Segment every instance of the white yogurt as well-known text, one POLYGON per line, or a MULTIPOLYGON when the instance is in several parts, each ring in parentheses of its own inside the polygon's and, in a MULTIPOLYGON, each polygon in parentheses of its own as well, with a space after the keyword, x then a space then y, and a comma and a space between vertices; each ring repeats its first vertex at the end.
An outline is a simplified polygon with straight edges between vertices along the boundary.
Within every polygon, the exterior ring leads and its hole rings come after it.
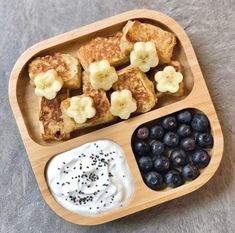
POLYGON ((125 158, 125 155, 120 146, 110 140, 100 140, 85 144, 79 147, 56 156, 51 160, 47 168, 47 181, 51 192, 55 199, 65 208, 73 212, 85 215, 94 215, 103 213, 122 206, 132 196, 134 188, 132 176, 125 158))

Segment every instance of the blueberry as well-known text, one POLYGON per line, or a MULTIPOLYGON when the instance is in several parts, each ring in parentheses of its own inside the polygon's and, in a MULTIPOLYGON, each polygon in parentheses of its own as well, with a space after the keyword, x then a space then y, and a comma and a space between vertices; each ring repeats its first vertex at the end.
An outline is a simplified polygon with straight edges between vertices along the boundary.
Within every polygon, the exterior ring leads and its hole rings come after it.
POLYGON ((156 125, 150 128, 150 138, 155 139, 162 139, 163 135, 164 135, 164 131, 163 127, 159 125, 156 125))
POLYGON ((188 123, 190 122, 192 118, 192 113, 191 115, 190 111, 186 110, 184 110, 182 111, 177 114, 177 118, 178 122, 183 123, 188 123))
POLYGON ((169 170, 170 164, 170 160, 165 156, 158 156, 154 161, 154 169, 159 172, 164 172, 169 170))
POLYGON ((138 162, 139 166, 142 171, 150 171, 153 167, 153 161, 151 157, 147 156, 142 156, 139 160, 138 162))
POLYGON ((207 131, 210 127, 210 125, 208 119, 204 114, 200 113, 196 113, 195 115, 194 113, 191 124, 192 128, 196 131, 202 132, 207 131))
POLYGON ((200 168, 204 168, 208 165, 210 161, 210 157, 206 151, 201 149, 197 149, 199 150, 195 150, 192 154, 192 160, 193 164, 200 168))
POLYGON ((182 174, 185 180, 193 180, 197 178, 200 174, 200 173, 199 169, 195 166, 190 164, 188 164, 182 168, 182 174))
POLYGON ((146 155, 149 151, 150 153, 150 146, 146 143, 142 141, 138 141, 134 143, 134 151, 139 155, 146 155))
POLYGON ((211 134, 209 133, 199 133, 197 136, 196 140, 198 145, 203 148, 212 148, 213 146, 213 138, 211 134))
POLYGON ((164 144, 160 141, 155 140, 151 142, 151 150, 153 155, 160 155, 164 153, 164 144))
POLYGON ((163 185, 163 179, 162 175, 154 171, 152 171, 145 174, 144 179, 148 187, 150 187, 152 189, 157 190, 162 189, 163 185))
POLYGON ((196 146, 195 139, 193 138, 185 138, 181 140, 181 148, 186 151, 190 151, 194 150, 196 146))
POLYGON ((146 139, 149 135, 149 129, 146 127, 140 127, 137 131, 137 138, 142 139, 146 139))
POLYGON ((181 124, 178 128, 177 133, 180 137, 186 137, 190 136, 192 132, 191 131, 191 127, 189 125, 185 124, 181 124))
POLYGON ((178 145, 179 141, 179 137, 176 133, 172 132, 167 132, 164 136, 163 141, 166 146, 170 147, 174 147, 178 145))
POLYGON ((173 165, 176 166, 181 166, 185 165, 187 156, 184 150, 180 149, 175 149, 170 153, 170 157, 173 165))
POLYGON ((176 129, 177 125, 177 122, 175 117, 173 116, 167 116, 169 117, 165 117, 162 122, 162 127, 163 125, 164 129, 168 130, 172 130, 176 129))
POLYGON ((170 187, 174 188, 179 186, 183 184, 183 181, 182 176, 180 172, 176 170, 171 170, 165 174, 165 183, 170 187))

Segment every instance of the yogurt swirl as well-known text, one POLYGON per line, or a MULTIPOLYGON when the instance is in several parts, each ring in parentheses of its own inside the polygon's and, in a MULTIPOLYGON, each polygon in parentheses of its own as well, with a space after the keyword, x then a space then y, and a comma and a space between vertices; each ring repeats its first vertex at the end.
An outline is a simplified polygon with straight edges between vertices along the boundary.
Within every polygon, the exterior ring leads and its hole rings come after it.
POLYGON ((47 181, 52 194, 59 204, 70 211, 84 215, 94 215, 106 212, 121 206, 132 196, 134 188, 131 172, 130 171, 123 152, 119 145, 109 140, 100 140, 85 144, 79 147, 58 155, 53 158, 48 165, 47 170, 47 181))

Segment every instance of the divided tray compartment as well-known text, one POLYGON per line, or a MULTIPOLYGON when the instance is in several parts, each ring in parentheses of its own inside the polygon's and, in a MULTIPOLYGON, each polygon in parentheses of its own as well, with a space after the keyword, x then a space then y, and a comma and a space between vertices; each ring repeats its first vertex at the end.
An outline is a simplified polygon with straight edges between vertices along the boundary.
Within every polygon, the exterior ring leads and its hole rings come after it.
POLYGON ((39 43, 26 50, 17 61, 12 71, 9 84, 9 100, 24 144, 40 190, 44 199, 53 211, 63 218, 70 222, 82 225, 94 225, 104 223, 110 221, 182 196, 199 188, 207 182, 213 175, 219 166, 223 152, 223 137, 220 125, 212 102, 191 43, 183 28, 175 21, 171 18, 157 11, 147 10, 142 9, 130 11, 111 17, 52 38, 39 43), (81 44, 94 37, 111 35, 120 30, 128 20, 133 20, 137 19, 143 22, 148 22, 173 32, 178 37, 178 44, 173 59, 178 59, 184 66, 185 95, 180 98, 166 98, 160 101, 154 109, 146 113, 135 116, 127 120, 95 127, 85 131, 81 131, 79 135, 67 141, 53 143, 44 142, 40 137, 38 119, 38 101, 34 94, 32 85, 30 87, 29 78, 27 72, 27 67, 32 58, 42 55, 51 54, 55 52, 69 53, 75 55, 78 48, 81 44), (127 204, 110 212, 100 215, 90 217, 76 214, 65 209, 55 201, 48 188, 45 172, 48 161, 56 155, 84 144, 99 139, 110 139, 119 144, 125 152, 126 158, 134 179, 134 194, 127 204), (210 152, 211 158, 209 165, 205 168, 197 179, 174 189, 169 188, 159 191, 152 190, 146 186, 142 179, 131 145, 132 134, 139 125, 181 110, 187 108, 194 108, 205 113, 209 119, 214 140, 214 146, 210 152))

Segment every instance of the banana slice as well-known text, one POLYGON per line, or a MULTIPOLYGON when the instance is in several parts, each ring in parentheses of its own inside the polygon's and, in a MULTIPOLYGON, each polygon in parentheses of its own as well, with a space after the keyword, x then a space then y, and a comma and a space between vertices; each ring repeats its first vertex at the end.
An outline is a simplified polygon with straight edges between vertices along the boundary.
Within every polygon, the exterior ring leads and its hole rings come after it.
POLYGON ((109 62, 106 60, 102 60, 98 62, 91 63, 89 67, 90 78, 91 84, 94 89, 102 89, 107 91, 108 90, 112 87, 113 83, 117 81, 118 77, 114 67, 110 66, 109 62))
POLYGON ((51 69, 44 73, 41 73, 36 76, 34 80, 35 88, 35 94, 38 96, 44 96, 45 98, 50 100, 56 97, 58 91, 62 88, 63 84, 63 80, 58 76, 56 71, 53 69, 51 69))
POLYGON ((130 61, 133 66, 139 67, 139 68, 142 72, 146 72, 150 70, 151 67, 154 67, 158 65, 159 61, 159 59, 157 53, 155 44, 153 42, 149 41, 150 42, 136 42, 134 45, 134 50, 131 52, 130 57, 130 61))
POLYGON ((113 92, 111 95, 111 105, 110 109, 111 113, 115 116, 119 116, 122 119, 127 119, 129 118, 131 113, 136 111, 137 109, 137 105, 136 100, 132 97, 132 93, 128 90, 124 89, 125 90, 117 91, 113 92))
POLYGON ((96 110, 94 107, 94 103, 92 98, 91 97, 83 96, 74 96, 76 97, 72 97, 70 101, 70 105, 68 109, 67 108, 66 113, 69 117, 73 118, 76 123, 81 124, 87 121, 87 119, 93 118, 96 114, 96 110))
POLYGON ((167 66, 162 70, 164 71, 160 71, 155 74, 154 78, 157 83, 156 87, 159 92, 166 92, 168 91, 172 93, 176 93, 179 89, 179 85, 183 80, 183 76, 180 72, 176 72, 174 67, 172 66, 167 66))

